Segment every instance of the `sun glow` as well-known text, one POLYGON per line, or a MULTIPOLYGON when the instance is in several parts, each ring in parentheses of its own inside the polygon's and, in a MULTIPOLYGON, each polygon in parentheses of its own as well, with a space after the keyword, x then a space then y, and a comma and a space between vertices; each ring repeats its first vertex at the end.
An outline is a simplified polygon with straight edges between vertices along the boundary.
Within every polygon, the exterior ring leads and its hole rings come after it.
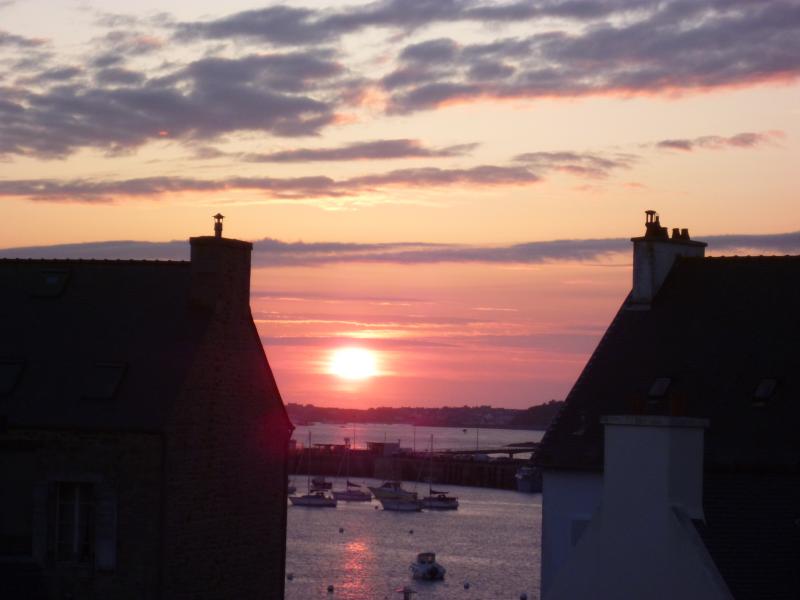
POLYGON ((369 378, 378 374, 377 367, 377 360, 374 352, 366 349, 353 347, 336 349, 332 354, 329 365, 329 372, 338 377, 351 380, 360 380, 369 378))

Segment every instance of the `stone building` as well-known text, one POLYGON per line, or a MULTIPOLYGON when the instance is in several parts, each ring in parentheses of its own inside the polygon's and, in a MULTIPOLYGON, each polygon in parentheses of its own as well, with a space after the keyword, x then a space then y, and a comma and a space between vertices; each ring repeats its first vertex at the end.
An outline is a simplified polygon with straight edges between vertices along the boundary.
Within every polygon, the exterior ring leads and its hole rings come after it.
POLYGON ((109 260, 0 260, 0 598, 63 599, 282 598, 284 582, 286 522, 287 448, 292 429, 250 312, 249 295, 251 243, 223 238, 220 214, 213 236, 191 238, 190 262, 109 260))
POLYGON ((800 410, 800 256, 761 257, 704 257, 705 244, 690 240, 687 230, 673 230, 671 237, 653 211, 648 211, 645 236, 633 238, 633 287, 590 358, 536 452, 535 462, 543 470, 542 599, 549 600, 577 598, 794 599, 800 597, 800 439, 797 433, 800 410))

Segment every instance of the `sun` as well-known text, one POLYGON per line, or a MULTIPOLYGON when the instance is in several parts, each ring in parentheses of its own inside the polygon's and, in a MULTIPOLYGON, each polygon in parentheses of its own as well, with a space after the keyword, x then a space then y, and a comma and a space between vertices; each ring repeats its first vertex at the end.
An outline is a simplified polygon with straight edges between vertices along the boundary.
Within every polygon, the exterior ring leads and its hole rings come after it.
POLYGON ((329 372, 334 375, 343 379, 356 380, 368 379, 378 374, 376 357, 374 352, 363 348, 350 347, 336 349, 332 354, 329 364, 329 372))

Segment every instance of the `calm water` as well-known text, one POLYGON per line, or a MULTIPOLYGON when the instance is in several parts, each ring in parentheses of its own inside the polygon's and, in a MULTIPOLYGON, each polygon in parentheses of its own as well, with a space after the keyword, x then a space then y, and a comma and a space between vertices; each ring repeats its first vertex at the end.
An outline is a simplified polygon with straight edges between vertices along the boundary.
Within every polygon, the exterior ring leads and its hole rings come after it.
MULTIPOLYGON (((540 556, 541 495, 493 489, 447 486, 448 491, 459 497, 461 507, 456 511, 401 513, 382 511, 378 503, 339 503, 337 508, 318 509, 288 506, 287 573, 293 573, 294 579, 286 582, 286 599, 377 600, 403 598, 395 591, 408 584, 417 591, 414 600, 517 600, 522 592, 526 592, 530 600, 538 598, 540 556), (408 567, 419 551, 436 551, 438 562, 448 570, 443 582, 417 582, 411 579, 408 567), (326 592, 329 583, 336 587, 333 595, 326 592), (470 589, 464 589, 464 582, 470 582, 470 589)), ((305 477, 293 477, 300 492, 305 490, 305 477)), ((345 479, 333 478, 335 489, 342 488, 345 479)), ((428 491, 425 484, 416 484, 419 493, 428 491)), ((415 489, 415 483, 405 483, 407 489, 415 489)))
POLYGON ((435 449, 460 449, 493 448, 521 442, 539 442, 543 435, 543 431, 497 429, 456 428, 450 427, 416 427, 404 424, 356 424, 340 425, 317 423, 307 426, 297 426, 292 437, 303 445, 307 443, 309 430, 312 436, 312 443, 330 443, 343 444, 345 437, 355 439, 356 448, 365 448, 367 441, 381 442, 386 441, 393 442, 400 441, 401 447, 414 448, 421 450, 428 449, 432 434, 435 449))

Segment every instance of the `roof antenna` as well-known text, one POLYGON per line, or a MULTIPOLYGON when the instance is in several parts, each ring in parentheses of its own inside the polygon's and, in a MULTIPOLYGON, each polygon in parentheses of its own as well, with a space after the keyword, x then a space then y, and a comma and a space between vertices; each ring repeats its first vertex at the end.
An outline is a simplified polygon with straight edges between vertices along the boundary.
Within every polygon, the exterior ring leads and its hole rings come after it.
POLYGON ((223 226, 222 221, 224 218, 223 214, 218 213, 213 217, 215 220, 214 228, 215 238, 222 238, 222 232, 223 226))

